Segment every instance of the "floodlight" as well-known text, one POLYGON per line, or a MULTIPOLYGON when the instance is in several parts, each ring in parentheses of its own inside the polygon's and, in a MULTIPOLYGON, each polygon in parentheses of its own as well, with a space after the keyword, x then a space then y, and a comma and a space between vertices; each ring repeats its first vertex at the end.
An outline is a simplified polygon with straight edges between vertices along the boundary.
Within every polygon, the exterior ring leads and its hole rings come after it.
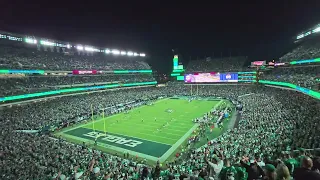
POLYGON ((130 51, 128 52, 127 53, 128 56, 133 56, 134 53, 130 51))
POLYGON ((121 53, 120 51, 121 55, 126 55, 127 54, 126 51, 121 51, 121 53))
POLYGON ((92 47, 85 47, 86 52, 87 51, 94 52, 95 50, 95 52, 99 50, 92 47))
POLYGON ((112 54, 117 55, 121 54, 120 53, 120 51, 115 49, 113 51, 112 49, 112 54))
POLYGON ((320 27, 318 27, 312 31, 313 33, 320 32, 320 27))
POLYGON ((40 44, 44 45, 53 46, 55 45, 55 43, 47 41, 42 40, 41 39, 40 44))
POLYGON ((83 46, 79 45, 77 47, 78 50, 82 51, 83 50, 83 46))
POLYGON ((32 44, 36 44, 37 42, 37 40, 31 38, 27 38, 25 39, 26 43, 32 44))

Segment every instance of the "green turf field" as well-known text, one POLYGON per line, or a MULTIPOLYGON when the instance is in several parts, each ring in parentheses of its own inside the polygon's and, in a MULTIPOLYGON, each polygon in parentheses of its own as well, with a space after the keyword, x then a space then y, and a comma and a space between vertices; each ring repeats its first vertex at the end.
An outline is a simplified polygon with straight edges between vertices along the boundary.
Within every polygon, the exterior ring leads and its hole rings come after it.
POLYGON ((189 137, 190 133, 196 128, 196 124, 191 121, 194 119, 203 116, 204 113, 208 112, 213 108, 217 106, 221 101, 219 100, 214 101, 210 100, 193 100, 192 102, 182 99, 165 99, 161 100, 158 100, 154 105, 137 107, 126 114, 122 113, 107 117, 98 119, 93 122, 91 121, 85 124, 77 125, 71 128, 67 128, 58 133, 56 133, 76 142, 87 142, 92 143, 98 135, 98 146, 114 150, 120 152, 126 151, 132 154, 137 153, 140 157, 144 156, 148 159, 156 159, 160 157, 168 157, 185 139, 189 137), (167 112, 170 108, 172 112, 167 112), (107 133, 105 135, 105 129, 107 133))

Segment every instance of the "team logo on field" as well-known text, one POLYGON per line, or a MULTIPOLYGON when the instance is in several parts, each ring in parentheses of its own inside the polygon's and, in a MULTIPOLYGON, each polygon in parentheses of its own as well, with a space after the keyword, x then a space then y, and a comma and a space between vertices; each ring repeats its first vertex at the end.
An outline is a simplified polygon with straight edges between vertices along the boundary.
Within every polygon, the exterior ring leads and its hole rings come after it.
POLYGON ((130 139, 128 139, 121 137, 116 136, 97 132, 90 132, 82 135, 93 138, 98 138, 102 140, 103 141, 110 142, 123 145, 130 147, 135 147, 143 143, 143 142, 130 139))

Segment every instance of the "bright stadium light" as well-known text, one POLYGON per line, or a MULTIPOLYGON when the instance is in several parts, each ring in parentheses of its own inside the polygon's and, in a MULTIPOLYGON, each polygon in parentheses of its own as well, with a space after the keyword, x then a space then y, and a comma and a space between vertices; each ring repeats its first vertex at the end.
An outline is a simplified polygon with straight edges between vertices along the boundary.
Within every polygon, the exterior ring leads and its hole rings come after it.
POLYGON ((305 33, 304 36, 307 36, 311 34, 311 31, 309 31, 305 33))
POLYGON ((85 51, 89 51, 92 52, 97 50, 91 47, 85 47, 85 49, 84 47, 85 51))
POLYGON ((76 49, 82 51, 83 50, 83 46, 79 45, 75 48, 78 48, 76 49))
POLYGON ((112 54, 117 55, 121 54, 120 53, 120 51, 115 49, 113 51, 112 49, 112 54))
POLYGON ((304 37, 304 34, 301 34, 297 36, 297 39, 300 39, 304 37))
POLYGON ((40 44, 50 46, 54 46, 55 44, 56 43, 52 42, 42 40, 41 39, 40 44))
POLYGON ((70 49, 71 48, 70 44, 67 44, 67 48, 70 49))
POLYGON ((141 58, 142 57, 143 57, 147 56, 143 53, 140 53, 141 58))
POLYGON ((91 47, 85 47, 85 49, 84 47, 85 51, 94 52, 99 52, 99 50, 95 48, 91 47))
POLYGON ((315 33, 320 32, 320 27, 318 27, 311 32, 315 33))
POLYGON ((133 56, 133 52, 130 51, 128 52, 127 53, 128 56, 133 56))
POLYGON ((106 49, 105 52, 106 54, 110 54, 112 52, 108 49, 106 49))
POLYGON ((36 44, 37 42, 37 40, 35 39, 29 38, 27 38, 25 39, 26 43, 32 44, 36 44))
POLYGON ((127 54, 126 51, 121 51, 120 54, 122 55, 126 55, 127 54))
POLYGON ((134 55, 135 56, 139 56, 139 54, 135 52, 134 55))

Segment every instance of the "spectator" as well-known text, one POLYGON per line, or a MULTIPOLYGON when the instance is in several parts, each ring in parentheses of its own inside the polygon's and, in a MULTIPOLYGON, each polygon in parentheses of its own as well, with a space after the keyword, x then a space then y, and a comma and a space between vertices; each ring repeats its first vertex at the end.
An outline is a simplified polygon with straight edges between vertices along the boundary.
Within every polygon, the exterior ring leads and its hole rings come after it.
POLYGON ((306 156, 302 158, 302 166, 301 168, 297 168, 294 172, 294 174, 293 176, 295 180, 302 180, 306 179, 319 180, 320 178, 320 173, 316 172, 311 170, 313 166, 313 163, 311 158, 306 156))
POLYGON ((276 180, 277 176, 275 167, 271 164, 266 164, 265 171, 265 175, 264 179, 269 180, 276 180))

